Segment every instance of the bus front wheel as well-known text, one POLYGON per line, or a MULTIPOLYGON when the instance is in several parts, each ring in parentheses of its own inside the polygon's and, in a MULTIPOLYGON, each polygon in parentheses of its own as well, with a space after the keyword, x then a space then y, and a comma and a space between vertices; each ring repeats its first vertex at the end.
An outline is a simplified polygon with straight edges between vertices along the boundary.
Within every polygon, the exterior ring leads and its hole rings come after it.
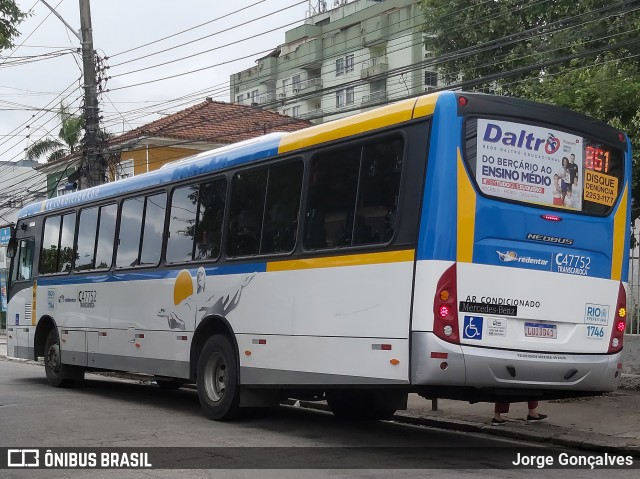
POLYGON ((206 416, 214 420, 230 420, 236 418, 239 412, 239 401, 240 395, 238 381, 238 374, 235 350, 228 337, 221 335, 214 335, 206 341, 199 356, 197 371, 197 390, 201 406, 206 416))
POLYGON ((81 381, 84 377, 84 369, 61 363, 60 343, 56 329, 54 329, 49 332, 45 345, 45 356, 44 358, 45 372, 49 385, 56 387, 68 387, 73 386, 76 382, 81 381))

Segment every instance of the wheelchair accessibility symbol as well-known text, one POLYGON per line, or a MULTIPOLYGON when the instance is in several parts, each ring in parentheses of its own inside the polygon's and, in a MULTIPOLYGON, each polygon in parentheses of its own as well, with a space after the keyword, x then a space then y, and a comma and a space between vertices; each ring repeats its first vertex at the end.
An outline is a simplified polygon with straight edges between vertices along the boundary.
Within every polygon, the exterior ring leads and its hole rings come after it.
POLYGON ((468 339, 481 340, 483 332, 483 317, 471 316, 464 316, 463 337, 464 339, 468 339))

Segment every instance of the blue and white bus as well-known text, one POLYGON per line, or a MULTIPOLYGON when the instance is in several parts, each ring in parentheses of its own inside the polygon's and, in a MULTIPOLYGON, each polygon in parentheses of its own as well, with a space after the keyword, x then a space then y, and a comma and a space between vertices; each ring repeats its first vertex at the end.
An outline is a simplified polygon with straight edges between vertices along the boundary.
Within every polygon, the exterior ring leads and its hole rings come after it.
POLYGON ((564 109, 511 98, 468 93, 439 92, 295 132, 270 135, 198 155, 145 174, 30 205, 21 211, 13 233, 8 312, 8 355, 21 358, 43 358, 47 377, 52 386, 70 385, 92 370, 126 371, 149 375, 164 389, 195 382, 205 415, 214 419, 232 419, 244 406, 269 406, 286 397, 325 398, 336 415, 381 418, 405 407, 408 393, 476 401, 547 399, 612 391, 619 385, 625 316, 629 241, 631 157, 630 143, 625 134, 605 124, 564 109))

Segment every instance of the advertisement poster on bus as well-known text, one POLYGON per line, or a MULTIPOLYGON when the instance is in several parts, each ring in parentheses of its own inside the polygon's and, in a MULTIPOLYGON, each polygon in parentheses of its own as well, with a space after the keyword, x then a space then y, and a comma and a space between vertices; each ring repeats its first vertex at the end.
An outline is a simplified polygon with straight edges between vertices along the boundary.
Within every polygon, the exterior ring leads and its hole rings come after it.
POLYGON ((478 119, 476 178, 482 192, 492 196, 543 205, 561 207, 580 210, 582 206, 583 179, 582 172, 584 146, 582 137, 544 127, 490 119, 478 119))

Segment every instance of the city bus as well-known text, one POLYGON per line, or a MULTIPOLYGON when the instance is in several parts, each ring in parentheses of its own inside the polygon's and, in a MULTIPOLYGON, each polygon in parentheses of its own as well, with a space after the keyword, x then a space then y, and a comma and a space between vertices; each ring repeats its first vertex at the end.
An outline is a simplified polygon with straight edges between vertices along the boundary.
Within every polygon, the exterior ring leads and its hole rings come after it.
POLYGON ((630 225, 631 151, 629 137, 609 125, 565 109, 502 96, 445 91, 410 99, 290 133, 276 133, 199 154, 147 173, 29 205, 21 210, 10 241, 11 266, 8 299, 8 356, 42 360, 51 386, 68 386, 83 379, 86 370, 142 373, 165 389, 195 383, 204 414, 213 420, 231 420, 246 408, 276 405, 284 398, 325 400, 336 416, 383 419, 406 407, 408 393, 470 401, 518 401, 592 395, 617 389, 620 378, 625 323, 630 225))

